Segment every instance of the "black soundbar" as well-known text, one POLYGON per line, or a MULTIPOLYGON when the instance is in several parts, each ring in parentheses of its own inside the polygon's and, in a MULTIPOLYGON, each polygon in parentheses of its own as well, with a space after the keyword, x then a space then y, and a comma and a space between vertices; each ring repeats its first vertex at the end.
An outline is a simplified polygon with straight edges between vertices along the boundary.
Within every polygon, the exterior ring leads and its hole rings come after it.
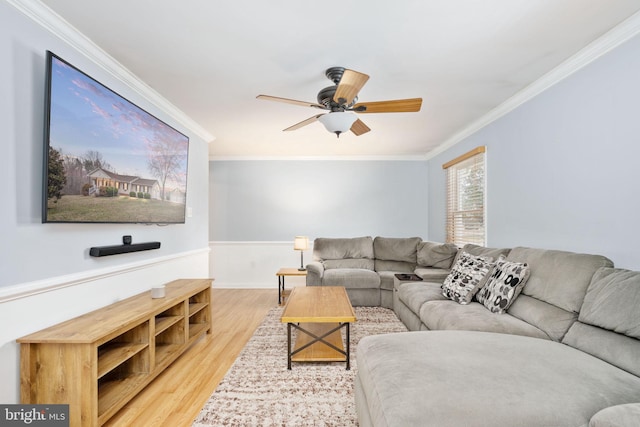
POLYGON ((94 247, 90 248, 89 255, 95 257, 99 257, 120 254, 140 251, 151 250, 160 248, 161 244, 160 242, 145 242, 147 243, 127 244, 108 246, 94 247))

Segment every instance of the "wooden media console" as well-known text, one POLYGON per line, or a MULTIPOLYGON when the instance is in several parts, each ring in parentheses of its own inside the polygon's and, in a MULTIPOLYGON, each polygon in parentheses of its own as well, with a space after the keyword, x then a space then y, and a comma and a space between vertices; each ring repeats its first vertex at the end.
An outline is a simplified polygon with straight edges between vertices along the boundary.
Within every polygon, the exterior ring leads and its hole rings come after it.
POLYGON ((194 341, 211 331, 211 279, 179 279, 165 285, 166 297, 153 299, 148 291, 16 340, 20 343, 21 404, 69 404, 70 426, 101 426, 183 353, 194 341))

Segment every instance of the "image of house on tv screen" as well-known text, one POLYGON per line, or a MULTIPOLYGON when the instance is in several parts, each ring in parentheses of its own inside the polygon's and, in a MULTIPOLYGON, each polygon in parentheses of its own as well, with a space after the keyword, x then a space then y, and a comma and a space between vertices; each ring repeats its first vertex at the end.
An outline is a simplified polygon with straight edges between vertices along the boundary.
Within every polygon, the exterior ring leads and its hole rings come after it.
POLYGON ((45 159, 47 179, 43 203, 43 222, 130 223, 156 223, 161 224, 184 223, 185 216, 189 138, 178 131, 130 102, 53 54, 48 54, 48 125, 45 132, 48 154, 45 159))

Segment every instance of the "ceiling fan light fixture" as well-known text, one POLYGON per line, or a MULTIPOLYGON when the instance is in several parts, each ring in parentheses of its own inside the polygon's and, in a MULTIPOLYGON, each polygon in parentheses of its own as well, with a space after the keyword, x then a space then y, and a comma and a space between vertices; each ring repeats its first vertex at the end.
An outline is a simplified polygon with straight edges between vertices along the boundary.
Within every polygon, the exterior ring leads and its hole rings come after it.
POLYGON ((351 112, 338 111, 336 112, 332 112, 322 115, 318 119, 325 127, 329 132, 335 133, 338 137, 341 133, 349 131, 354 122, 357 120, 357 116, 351 112))

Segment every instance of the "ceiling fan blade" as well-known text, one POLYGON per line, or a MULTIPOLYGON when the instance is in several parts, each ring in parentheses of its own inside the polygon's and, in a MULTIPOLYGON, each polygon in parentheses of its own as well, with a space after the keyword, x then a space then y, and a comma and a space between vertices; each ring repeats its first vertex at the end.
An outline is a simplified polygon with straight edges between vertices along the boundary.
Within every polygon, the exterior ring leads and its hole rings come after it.
POLYGON ((320 115, 313 116, 309 118, 291 126, 283 130, 284 131, 293 131, 310 124, 318 120, 318 118, 324 115, 325 114, 318 114, 320 115))
POLYGON ((327 108, 320 104, 302 101, 295 100, 286 98, 272 96, 266 95, 259 95, 255 98, 259 99, 287 103, 295 105, 325 109, 327 108))
POLYGON ((370 77, 368 75, 352 70, 346 69, 339 82, 333 98, 334 101, 342 105, 348 105, 352 103, 354 99, 370 77))
POLYGON ((359 113, 380 113, 403 112, 417 112, 421 110, 422 98, 412 98, 410 99, 395 100, 372 102, 366 102, 358 103, 353 106, 353 110, 359 113))
POLYGON ((350 129, 356 136, 359 136, 370 131, 371 129, 359 119, 357 119, 353 124, 350 129))

